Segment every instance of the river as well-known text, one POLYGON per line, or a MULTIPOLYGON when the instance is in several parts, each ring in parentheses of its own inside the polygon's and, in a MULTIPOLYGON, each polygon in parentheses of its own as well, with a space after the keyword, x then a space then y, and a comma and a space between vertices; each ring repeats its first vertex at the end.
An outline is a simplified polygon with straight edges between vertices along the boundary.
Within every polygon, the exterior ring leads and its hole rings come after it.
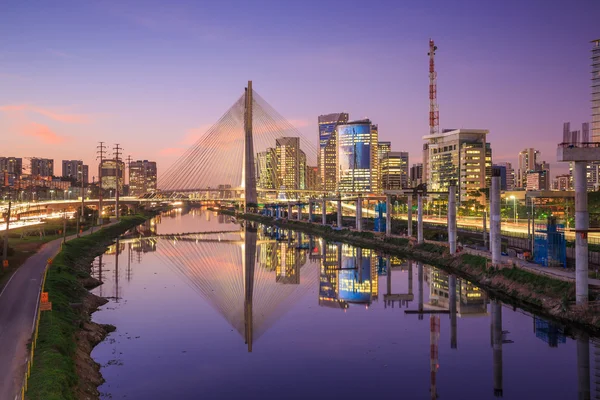
POLYGON ((600 368, 600 350, 583 335, 573 340, 571 330, 494 300, 476 286, 427 265, 337 243, 328 243, 316 237, 259 226, 242 227, 229 217, 198 209, 187 214, 178 209, 139 226, 139 237, 120 240, 94 262, 93 275, 105 282, 93 292, 111 300, 92 316, 96 322, 114 324, 118 329, 93 350, 92 356, 101 366, 105 382, 100 388, 104 399, 368 399, 380 397, 410 399, 573 399, 600 396, 600 368))

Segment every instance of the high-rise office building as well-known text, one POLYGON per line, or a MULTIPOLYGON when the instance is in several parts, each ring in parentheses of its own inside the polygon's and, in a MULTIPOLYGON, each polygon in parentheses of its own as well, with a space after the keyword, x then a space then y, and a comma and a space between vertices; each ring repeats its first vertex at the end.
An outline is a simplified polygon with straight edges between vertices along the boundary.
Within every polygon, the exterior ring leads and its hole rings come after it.
POLYGON ((300 162, 301 158, 300 141, 299 137, 281 137, 276 140, 277 179, 280 189, 292 190, 296 190, 300 188, 300 181, 301 177, 300 170, 300 162))
POLYGON ((89 169, 88 165, 84 165, 82 160, 62 160, 62 177, 72 179, 77 182, 81 183, 82 174, 83 172, 83 181, 86 185, 89 181, 89 169))
POLYGON ((34 176, 47 177, 54 176, 54 160, 50 159, 40 158, 31 158, 31 165, 30 163, 31 175, 34 176))
MULTIPOLYGON (((565 122, 563 125, 563 143, 569 143, 577 146, 583 143, 590 142, 590 132, 589 123, 583 123, 581 131, 577 130, 571 131, 570 122, 565 122)), ((593 191, 598 189, 599 185, 600 174, 599 173, 600 163, 596 162, 592 162, 586 165, 587 189, 589 191, 593 191)), ((573 167, 570 164, 570 169, 573 167)))
POLYGON ((280 188, 277 184, 277 165, 275 149, 271 148, 267 148, 264 152, 258 152, 255 161, 256 165, 257 187, 265 189, 271 189, 280 188))
POLYGON ((465 129, 444 129, 441 134, 427 135, 422 138, 426 141, 427 156, 423 155, 428 164, 423 170, 428 172, 427 183, 427 190, 434 192, 438 191, 446 192, 451 184, 456 184, 460 201, 466 201, 469 193, 484 188, 489 187, 491 182, 492 166, 491 160, 492 152, 490 144, 485 140, 489 130, 465 129))
POLYGON ((308 189, 307 188, 307 180, 306 176, 307 162, 306 154, 301 150, 299 150, 298 154, 299 176, 299 183, 298 188, 302 190, 308 189))
POLYGON ((378 184, 378 157, 377 153, 378 135, 377 125, 373 125, 369 119, 353 121, 338 125, 336 130, 338 150, 337 148, 337 156, 339 173, 337 190, 341 192, 358 193, 376 193, 379 191, 378 184))
POLYGON ((338 125, 347 123, 350 116, 346 113, 334 113, 332 114, 322 115, 318 117, 319 133, 319 143, 318 166, 320 182, 324 191, 331 192, 335 191, 337 187, 338 172, 337 149, 337 144, 336 129, 338 125))
POLYGON ((113 196, 118 184, 120 194, 123 190, 125 165, 122 161, 117 161, 113 159, 105 159, 99 166, 99 175, 102 180, 102 190, 113 191, 113 196))
POLYGON ((591 130, 593 142, 600 142, 600 39, 592 40, 592 58, 592 79, 592 123, 591 130))
POLYGON ((386 152, 380 160, 381 181, 383 190, 396 190, 409 187, 409 168, 408 170, 409 157, 408 152, 386 152))
POLYGON ((387 141, 379 141, 378 144, 377 148, 379 169, 378 174, 378 186, 383 189, 382 173, 381 166, 381 162, 383 158, 387 153, 391 151, 391 142, 387 141))
POLYGON ((424 167, 422 163, 417 163, 412 165, 410 169, 410 185, 411 187, 415 187, 423 183, 423 167, 424 167))
POLYGON ((547 170, 541 170, 539 171, 529 171, 527 175, 527 179, 526 190, 530 191, 533 190, 550 190, 549 183, 550 183, 549 174, 547 170))
POLYGON ((22 158, 10 157, 0 157, 0 172, 2 175, 1 184, 0 186, 12 186, 16 180, 18 180, 22 174, 23 168, 22 158))
POLYGON ((504 190, 514 190, 515 186, 515 173, 511 163, 509 162, 500 162, 494 165, 500 166, 505 168, 506 178, 506 186, 504 190))
POLYGON ((157 171, 156 162, 145 160, 139 160, 129 163, 129 196, 138 196, 157 191, 157 171))
POLYGON ((527 180, 527 175, 529 171, 536 171, 538 168, 538 163, 537 159, 540 153, 539 151, 532 148, 526 148, 519 153, 518 159, 517 182, 517 187, 522 188, 526 188, 527 180))

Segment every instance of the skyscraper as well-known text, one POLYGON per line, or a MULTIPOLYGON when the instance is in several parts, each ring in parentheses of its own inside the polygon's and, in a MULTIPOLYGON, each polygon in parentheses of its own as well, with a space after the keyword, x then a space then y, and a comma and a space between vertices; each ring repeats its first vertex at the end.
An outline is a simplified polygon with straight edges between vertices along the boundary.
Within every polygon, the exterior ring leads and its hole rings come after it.
POLYGON ((427 190, 446 192, 451 183, 457 184, 460 201, 466 201, 469 192, 489 187, 491 180, 492 167, 491 160, 491 145, 485 140, 489 130, 467 129, 446 129, 440 134, 423 136, 427 142, 423 150, 428 152, 424 157, 428 164, 423 170, 428 172, 427 183, 427 190))
POLYGON ((382 184, 381 188, 384 190, 395 190, 409 187, 408 168, 409 157, 408 152, 391 152, 391 151, 384 154, 380 161, 381 180, 382 184))
POLYGON ((337 141, 337 158, 339 173, 337 190, 341 192, 346 192, 355 193, 359 192, 368 193, 378 192, 378 163, 377 154, 378 134, 377 125, 373 125, 369 119, 353 121, 338 125, 336 129, 337 141))
POLYGON ((382 160, 385 155, 386 154, 391 151, 391 142, 387 141, 379 141, 378 144, 377 148, 379 169, 378 174, 378 187, 382 189, 384 188, 382 178, 382 171, 381 166, 382 160))
POLYGON ((156 162, 145 160, 136 160, 138 161, 131 162, 129 166, 129 194, 132 196, 139 196, 156 191, 157 187, 157 173, 156 162))
POLYGON ((321 190, 320 186, 320 182, 318 172, 318 167, 314 166, 307 166, 306 169, 306 189, 311 190, 321 190))
POLYGON ((84 165, 82 160, 62 160, 62 177, 67 178, 73 179, 77 182, 81 182, 81 174, 83 170, 83 181, 86 185, 89 181, 88 173, 89 175, 89 169, 88 165, 84 165))
POLYGON ((31 158, 31 162, 30 167, 31 171, 31 175, 45 177, 54 176, 54 160, 50 159, 40 158, 31 158))
POLYGON ((300 160, 301 158, 300 141, 299 137, 284 137, 276 139, 277 181, 280 189, 292 190, 296 190, 300 188, 300 181, 301 177, 300 170, 300 160))
POLYGON ((518 160, 517 183, 517 187, 522 188, 526 188, 527 180, 527 173, 530 171, 536 171, 538 168, 538 163, 537 159, 540 153, 539 151, 532 148, 526 148, 519 153, 518 160))
POLYGON ((592 142, 600 142, 600 39, 592 40, 592 66, 592 118, 592 142))
POLYGON ((318 166, 320 182, 324 191, 332 192, 336 190, 337 180, 337 148, 336 127, 340 124, 344 124, 348 122, 349 116, 347 113, 335 113, 331 114, 318 116, 319 132, 319 143, 318 166))
POLYGON ((274 189, 280 186, 276 184, 277 178, 277 165, 275 149, 271 148, 267 148, 264 152, 257 153, 256 162, 257 169, 256 173, 257 179, 257 187, 265 189, 274 189))

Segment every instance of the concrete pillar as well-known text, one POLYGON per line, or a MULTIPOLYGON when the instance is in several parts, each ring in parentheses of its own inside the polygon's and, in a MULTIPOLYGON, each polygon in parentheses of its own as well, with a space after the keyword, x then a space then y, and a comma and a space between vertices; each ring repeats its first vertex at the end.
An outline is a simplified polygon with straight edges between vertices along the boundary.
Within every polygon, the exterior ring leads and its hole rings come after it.
POLYGON ((309 221, 312 222, 313 220, 313 203, 312 199, 309 199, 308 206, 309 204, 308 215, 309 221))
POLYGON ((302 206, 303 208, 302 204, 298 204, 298 207, 297 220, 300 221, 302 220, 302 206))
POLYGON ((391 235, 391 227, 392 229, 391 222, 392 222, 391 215, 392 212, 391 207, 391 195, 386 195, 386 237, 390 237, 391 235))
POLYGON ((501 263, 501 231, 500 208, 500 176, 493 176, 491 179, 490 204, 490 237, 491 241, 492 263, 493 266, 499 266, 501 263))
POLYGON ((361 230, 362 232, 362 199, 359 195, 356 201, 356 230, 360 232, 361 230))
POLYGON ((448 222, 447 220, 448 232, 448 241, 450 250, 450 254, 453 255, 456 253, 457 241, 456 216, 456 186, 452 185, 449 187, 448 208, 447 214, 448 222))
POLYGON ((588 300, 588 238, 589 218, 587 196, 587 187, 586 166, 586 162, 574 162, 574 167, 573 171, 574 175, 575 201, 575 225, 576 237, 575 244, 576 278, 576 304, 586 304, 588 300))
POLYGON ((292 219, 292 204, 288 202, 287 207, 287 218, 288 220, 292 219))
POLYGON ((419 320, 423 320, 423 313, 422 315, 423 309, 423 263, 421 262, 417 262, 418 274, 418 308, 419 314, 418 318, 419 320))
POLYGON ((326 215, 327 215, 326 210, 326 201, 324 198, 322 201, 322 224, 325 225, 327 224, 326 215))
POLYGON ((457 298, 456 279, 456 275, 449 275, 449 306, 451 325, 451 348, 456 350, 457 346, 457 298))
POLYGON ((484 210, 483 215, 483 238, 484 248, 487 252, 488 248, 488 238, 487 223, 486 218, 487 214, 487 210, 484 210))
POLYGON ((503 360, 502 347, 503 343, 502 322, 502 307, 500 302, 496 301, 492 301, 491 307, 492 329, 493 366, 494 397, 503 397, 503 360))
POLYGON ((407 222, 408 226, 407 235, 412 238, 412 195, 407 196, 407 222))
POLYGON ((423 231, 423 203, 422 194, 418 194, 418 221, 417 234, 418 244, 422 244, 424 242, 423 231))
POLYGON ((589 338, 586 333, 582 333, 580 337, 577 340, 577 345, 578 391, 578 399, 590 399, 590 373, 589 338))
POLYGON ((342 204, 341 198, 338 198, 337 203, 337 224, 338 228, 342 228, 343 226, 342 204))

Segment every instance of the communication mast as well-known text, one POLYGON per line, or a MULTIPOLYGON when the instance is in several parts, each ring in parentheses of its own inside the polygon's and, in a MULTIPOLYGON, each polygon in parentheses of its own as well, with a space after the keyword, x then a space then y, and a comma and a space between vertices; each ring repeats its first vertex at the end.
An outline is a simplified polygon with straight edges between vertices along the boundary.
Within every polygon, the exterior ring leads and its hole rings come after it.
POLYGON ((430 104, 429 115, 430 135, 434 135, 439 133, 439 114, 437 100, 437 74, 435 71, 435 51, 437 50, 437 46, 435 46, 434 42, 431 38, 429 41, 429 93, 430 104))

